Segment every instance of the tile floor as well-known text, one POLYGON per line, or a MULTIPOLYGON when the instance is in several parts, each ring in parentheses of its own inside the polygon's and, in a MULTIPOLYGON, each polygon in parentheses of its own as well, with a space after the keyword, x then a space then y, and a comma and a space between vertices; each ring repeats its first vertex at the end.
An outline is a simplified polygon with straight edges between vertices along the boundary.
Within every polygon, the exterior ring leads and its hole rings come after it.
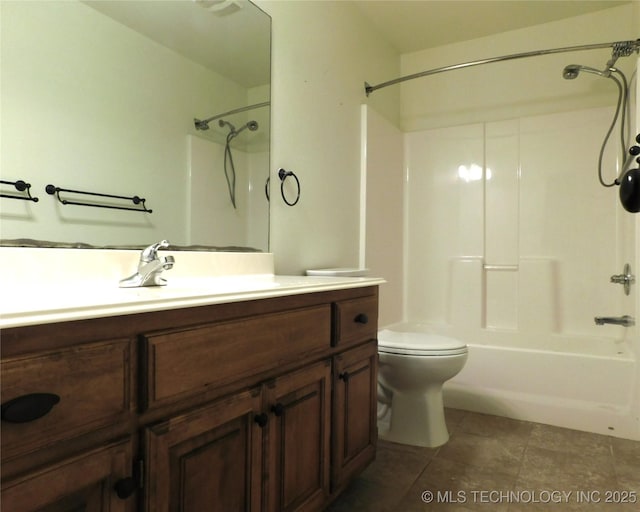
POLYGON ((640 511, 640 442, 626 440, 500 417, 447 408, 446 412, 450 435, 449 443, 434 449, 408 446, 380 441, 376 459, 325 512, 495 511, 499 512, 556 511, 615 512, 640 511), (626 499, 630 503, 618 503, 626 499))

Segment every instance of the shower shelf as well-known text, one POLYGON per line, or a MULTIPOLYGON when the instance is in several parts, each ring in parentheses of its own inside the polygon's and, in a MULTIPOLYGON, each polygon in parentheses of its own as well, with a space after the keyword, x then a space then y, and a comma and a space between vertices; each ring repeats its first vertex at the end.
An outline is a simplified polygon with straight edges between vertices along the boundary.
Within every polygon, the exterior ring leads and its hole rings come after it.
POLYGON ((74 205, 123 210, 136 211, 148 213, 152 213, 153 209, 148 209, 145 204, 146 199, 140 197, 136 195, 131 197, 91 192, 61 188, 50 184, 45 187, 47 194, 51 195, 55 195, 59 202, 64 205, 74 205), (140 205, 137 207, 97 203, 83 202, 75 200, 63 199, 60 195, 61 192, 113 199, 120 199, 132 202, 135 205, 140 205))
POLYGON ((17 195, 1 193, 0 197, 23 200, 35 202, 39 201, 39 197, 32 197, 30 192, 31 184, 24 181, 23 180, 11 181, 0 180, 0 184, 13 185, 17 191, 27 195, 17 195))

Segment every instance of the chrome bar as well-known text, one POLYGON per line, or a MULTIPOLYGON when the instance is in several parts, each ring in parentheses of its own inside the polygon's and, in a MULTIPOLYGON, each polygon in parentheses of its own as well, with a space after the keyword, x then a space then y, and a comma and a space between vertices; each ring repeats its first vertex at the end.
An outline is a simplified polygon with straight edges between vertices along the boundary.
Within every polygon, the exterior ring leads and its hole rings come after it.
POLYGON ((211 117, 203 120, 198 119, 194 118, 194 121, 196 129, 203 130, 202 126, 206 125, 210 122, 221 118, 226 116, 235 114, 258 108, 260 108, 271 105, 269 101, 268 101, 231 110, 211 117))
POLYGON ((437 68, 405 76, 375 85, 371 85, 365 82, 365 91, 367 96, 379 89, 406 81, 443 72, 471 67, 479 65, 531 57, 552 54, 577 51, 589 50, 607 48, 612 48, 619 54, 621 53, 619 49, 623 46, 629 49, 628 53, 622 52, 628 55, 631 53, 640 51, 640 39, 633 41, 621 41, 608 43, 592 44, 533 51, 502 56, 484 59, 451 65, 437 68))

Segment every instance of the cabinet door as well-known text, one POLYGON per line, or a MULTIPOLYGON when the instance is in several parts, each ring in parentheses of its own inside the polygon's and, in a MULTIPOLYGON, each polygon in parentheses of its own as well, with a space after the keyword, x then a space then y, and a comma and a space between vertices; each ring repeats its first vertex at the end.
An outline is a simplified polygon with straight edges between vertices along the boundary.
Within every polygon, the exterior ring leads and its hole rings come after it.
POLYGON ((131 445, 129 440, 105 446, 68 459, 9 481, 2 483, 1 501, 3 510, 14 512, 126 512, 134 509, 135 501, 133 497, 119 497, 114 489, 116 484, 131 476, 132 466, 131 445))
POLYGON ((339 489, 351 478, 363 469, 374 459, 377 439, 377 341, 372 341, 366 344, 336 356, 334 367, 333 439, 332 454, 332 490, 339 489))
POLYGON ((260 413, 261 395, 258 388, 233 395, 146 429, 145 440, 147 466, 145 488, 145 506, 147 511, 160 512, 176 511, 187 512, 222 511, 226 512, 261 511, 262 469, 262 429, 255 420, 256 414, 260 413))
POLYGON ((326 360, 301 370, 279 377, 267 385, 265 397, 267 410, 269 414, 267 463, 268 471, 267 502, 269 511, 318 510, 328 497, 330 490, 330 426, 331 370, 330 361, 326 360))

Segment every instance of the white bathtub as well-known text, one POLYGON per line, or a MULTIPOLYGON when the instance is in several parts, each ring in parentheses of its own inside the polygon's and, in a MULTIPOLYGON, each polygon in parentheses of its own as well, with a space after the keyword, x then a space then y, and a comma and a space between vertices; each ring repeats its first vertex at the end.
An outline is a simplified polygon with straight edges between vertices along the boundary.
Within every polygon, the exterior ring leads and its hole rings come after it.
POLYGON ((637 362, 633 354, 631 341, 599 337, 576 337, 554 334, 526 335, 514 332, 483 330, 468 332, 456 331, 446 326, 404 323, 386 327, 404 331, 427 331, 465 340, 469 348, 469 356, 464 369, 444 385, 444 399, 447 406, 631 439, 640 440, 640 412, 637 407, 639 390, 637 362))

